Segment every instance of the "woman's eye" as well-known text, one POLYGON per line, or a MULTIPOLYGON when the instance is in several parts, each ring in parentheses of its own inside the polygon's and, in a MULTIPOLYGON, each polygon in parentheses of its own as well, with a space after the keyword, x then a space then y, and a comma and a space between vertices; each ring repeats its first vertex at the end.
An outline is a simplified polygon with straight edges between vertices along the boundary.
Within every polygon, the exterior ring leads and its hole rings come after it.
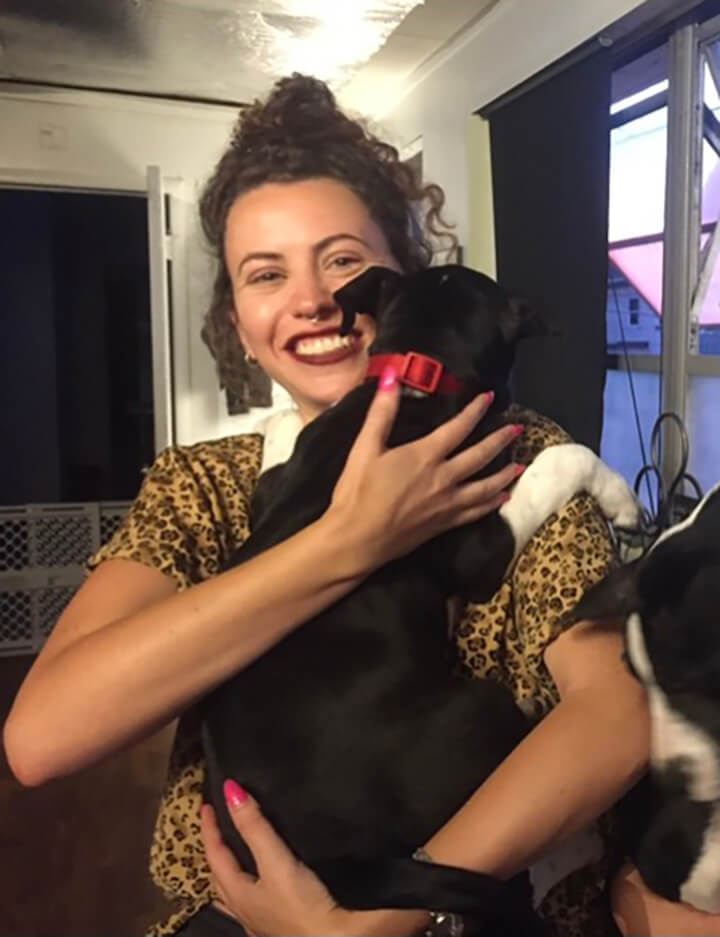
POLYGON ((332 265, 343 268, 356 264, 360 262, 359 258, 345 255, 334 258, 331 262, 332 265))
POLYGON ((268 271, 261 271, 251 275, 248 279, 249 284, 261 283, 269 283, 279 279, 280 275, 278 271, 266 270, 268 271))

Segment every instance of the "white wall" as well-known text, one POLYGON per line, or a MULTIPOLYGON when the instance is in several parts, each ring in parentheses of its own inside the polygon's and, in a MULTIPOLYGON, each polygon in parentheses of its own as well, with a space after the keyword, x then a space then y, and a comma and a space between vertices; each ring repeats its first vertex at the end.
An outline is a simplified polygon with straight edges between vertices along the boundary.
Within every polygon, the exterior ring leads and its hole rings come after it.
MULTIPOLYGON (((185 443, 250 430, 270 412, 261 408, 246 416, 228 417, 218 386, 211 357, 198 336, 209 289, 210 263, 198 231, 196 205, 198 191, 225 146, 236 115, 235 109, 137 99, 115 95, 30 89, 4 90, 0 85, 0 182, 138 191, 146 191, 146 166, 158 164, 176 192, 184 217, 175 219, 180 235, 175 251, 182 273, 176 305, 175 335, 180 337, 188 359, 179 370, 182 379, 177 389, 178 441, 185 443)), ((288 398, 282 393, 275 395, 279 405, 285 406, 288 398)))
MULTIPOLYGON (((462 35, 426 67, 418 70, 414 84, 404 97, 381 115, 380 121, 401 148, 422 137, 424 176, 444 187, 448 200, 448 217, 456 222, 461 242, 467 245, 484 237, 471 232, 469 165, 469 118, 471 114, 574 49, 641 4, 638 0, 501 0, 476 26, 462 35)), ((492 221, 483 215, 471 221, 474 226, 486 227, 492 221)), ((489 138, 485 135, 484 147, 489 148, 489 138)))

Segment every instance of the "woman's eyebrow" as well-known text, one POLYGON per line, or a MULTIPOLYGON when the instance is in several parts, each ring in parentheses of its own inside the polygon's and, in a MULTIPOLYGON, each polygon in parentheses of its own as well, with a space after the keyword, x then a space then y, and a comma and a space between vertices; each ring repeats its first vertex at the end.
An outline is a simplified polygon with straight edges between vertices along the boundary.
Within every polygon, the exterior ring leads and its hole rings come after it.
POLYGON ((275 252, 253 252, 244 256, 236 268, 236 273, 239 274, 246 263, 253 260, 278 261, 282 259, 282 254, 275 252))
POLYGON ((353 240, 368 248, 371 246, 360 236, 344 232, 327 236, 315 244, 313 249, 316 253, 320 253, 328 247, 332 245, 335 241, 348 239, 353 240))
MULTIPOLYGON (((335 242, 339 240, 353 240, 369 249, 370 246, 362 237, 348 233, 343 232, 330 235, 322 239, 313 245, 312 249, 314 253, 320 253, 335 242)), ((236 268, 236 273, 239 274, 246 263, 250 261, 272 261, 276 262, 282 260, 283 254, 276 252, 262 251, 260 252, 252 252, 245 255, 236 268)))

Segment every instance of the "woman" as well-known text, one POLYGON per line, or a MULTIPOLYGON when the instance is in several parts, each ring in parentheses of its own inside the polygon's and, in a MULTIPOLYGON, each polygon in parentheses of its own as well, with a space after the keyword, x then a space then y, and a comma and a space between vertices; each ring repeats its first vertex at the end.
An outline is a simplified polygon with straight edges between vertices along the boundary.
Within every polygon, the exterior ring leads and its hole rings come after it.
MULTIPOLYGON (((340 597, 377 567, 447 529, 497 509, 517 471, 516 463, 480 484, 463 482, 512 442, 517 463, 566 436, 546 420, 518 411, 525 435, 511 425, 481 442, 461 465, 450 455, 484 413, 483 397, 425 439, 389 451, 383 446, 399 403, 397 383, 391 372, 385 376, 326 514, 299 534, 239 568, 218 575, 224 559, 248 534, 247 504, 262 461, 263 439, 254 435, 171 449, 159 456, 120 531, 91 562, 92 573, 61 618, 21 689, 4 731, 9 760, 20 781, 35 785, 86 766, 182 716, 151 855, 154 878, 182 907, 155 934, 243 933, 226 915, 205 910, 213 894, 199 823, 202 763, 192 703, 340 597)), ((247 109, 202 198, 203 226, 219 257, 215 293, 204 331, 225 383, 243 381, 242 354, 287 388, 306 423, 362 380, 374 323, 361 316, 353 344, 339 347, 333 291, 373 263, 411 272, 431 262, 428 230, 438 233, 442 194, 437 188, 420 189, 394 149, 376 140, 340 112, 325 85, 297 75, 278 84, 267 101, 247 109), (430 203, 425 232, 415 221, 414 207, 424 199, 430 203)), ((490 604, 467 608, 455 631, 465 670, 504 681, 522 705, 545 718, 459 812, 424 846, 431 859, 507 877, 603 814, 644 770, 647 756, 647 713, 643 693, 621 664, 621 634, 582 623, 562 633, 562 615, 613 561, 607 530, 592 503, 581 496, 542 528, 490 604)), ((202 829, 218 883, 217 905, 256 934, 410 934, 429 925, 425 910, 354 913, 337 908, 313 875, 293 861, 242 791, 230 785, 227 793, 264 872, 260 883, 250 883, 230 862, 207 810, 202 829)), ((540 908, 565 936, 610 933, 612 925, 605 890, 611 856, 607 846, 551 887, 540 908)))

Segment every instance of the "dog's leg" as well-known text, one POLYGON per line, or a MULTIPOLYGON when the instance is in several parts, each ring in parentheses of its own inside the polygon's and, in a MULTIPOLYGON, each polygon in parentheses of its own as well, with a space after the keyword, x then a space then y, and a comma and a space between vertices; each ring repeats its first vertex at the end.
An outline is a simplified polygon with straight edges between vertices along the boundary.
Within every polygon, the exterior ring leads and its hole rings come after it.
POLYGON ((576 494, 584 490, 596 499, 606 517, 618 526, 635 527, 639 517, 639 506, 634 494, 623 478, 612 470, 590 449, 582 445, 570 443, 549 447, 539 454, 516 483, 509 500, 498 512, 510 527, 515 541, 514 561, 537 530, 547 518, 559 510, 576 494))
POLYGON ((378 858, 374 860, 356 861, 343 859, 335 860, 329 868, 315 866, 315 870, 338 902, 345 907, 358 910, 382 908, 423 908, 440 911, 452 911, 462 914, 475 915, 486 920, 480 933, 508 937, 551 937, 551 930, 534 910, 529 876, 523 874, 510 881, 504 882, 487 875, 462 869, 396 857, 378 858))

